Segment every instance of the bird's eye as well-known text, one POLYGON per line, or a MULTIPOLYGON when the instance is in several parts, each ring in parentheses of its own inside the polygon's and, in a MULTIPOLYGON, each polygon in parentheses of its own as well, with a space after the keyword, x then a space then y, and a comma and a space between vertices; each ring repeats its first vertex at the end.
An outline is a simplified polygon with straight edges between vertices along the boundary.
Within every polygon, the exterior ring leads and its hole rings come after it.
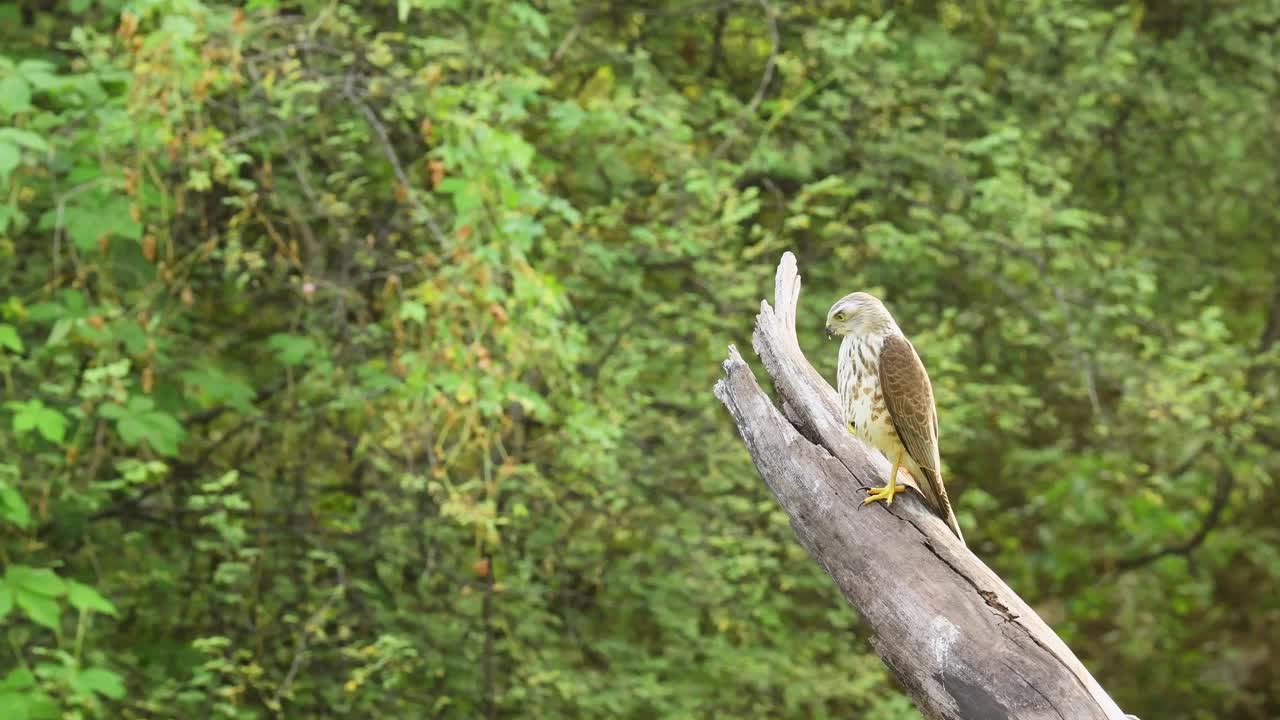
POLYGON ((842 323, 845 319, 845 312, 838 312, 834 317, 835 320, 842 323))

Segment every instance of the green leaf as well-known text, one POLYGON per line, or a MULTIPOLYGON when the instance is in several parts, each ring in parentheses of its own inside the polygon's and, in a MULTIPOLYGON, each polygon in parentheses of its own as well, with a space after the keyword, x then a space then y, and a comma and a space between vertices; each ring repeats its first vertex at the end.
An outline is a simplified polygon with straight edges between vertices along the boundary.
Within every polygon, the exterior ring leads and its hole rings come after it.
POLYGON ((24 667, 17 667, 9 672, 0 683, 0 690, 24 690, 35 686, 35 678, 31 671, 24 667))
POLYGON ((134 447, 145 441, 154 449, 162 454, 172 456, 177 454, 179 444, 185 436, 185 432, 177 420, 170 415, 154 407, 154 403, 149 397, 136 395, 129 398, 127 408, 114 403, 107 403, 100 408, 99 414, 110 419, 116 420, 117 430, 124 441, 134 447))
POLYGON ((420 303, 413 301, 406 301, 401 304, 400 311, 400 318, 420 323, 425 322, 426 316, 426 307, 420 303))
POLYGON ((48 441, 56 444, 62 442, 64 438, 67 422, 66 418, 56 409, 45 407, 42 401, 37 398, 24 402, 10 402, 5 405, 14 412, 13 428, 19 435, 35 430, 48 441))
POLYGON ((0 128, 0 141, 4 141, 14 145, 38 152, 48 152, 50 148, 47 142, 40 136, 31 131, 14 128, 0 128))
POLYGON ((251 408, 255 395, 253 388, 239 379, 215 367, 207 367, 185 372, 179 377, 186 383, 200 388, 208 396, 204 399, 211 404, 222 403, 230 404, 243 411, 247 411, 251 408))
POLYGON ((309 338, 301 336, 285 334, 274 334, 268 340, 268 346, 276 350, 278 357, 283 364, 291 366, 300 365, 318 349, 315 342, 309 338))
POLYGON ((55 701, 43 691, 26 689, 20 690, 0 689, 0 708, 5 708, 4 720, 55 720, 62 717, 61 709, 55 701))
POLYGON ((99 238, 103 233, 96 216, 91 210, 79 208, 67 208, 64 212, 63 221, 68 235, 76 247, 83 252, 93 249, 97 244, 99 238))
POLYGON ((0 481, 0 516, 12 523, 20 528, 27 528, 30 523, 30 512, 20 492, 6 483, 0 481))
POLYGON ((29 720, 30 716, 27 706, 29 701, 25 693, 23 693, 0 689, 0 706, 6 709, 8 716, 11 720, 29 720))
POLYGON ((198 191, 204 191, 209 190, 212 186, 212 180, 210 174, 204 170, 196 169, 191 171, 187 185, 192 189, 198 191))
POLYGON ((60 610, 58 602, 53 598, 45 595, 23 590, 15 590, 16 601, 18 606, 22 608, 32 621, 56 631, 60 629, 60 610))
POLYGON ((0 111, 8 117, 31 109, 31 88, 26 79, 16 74, 11 74, 0 80, 0 111))
POLYGON ((21 162, 21 153, 19 148, 15 145, 8 142, 0 141, 0 183, 7 182, 10 175, 14 169, 18 167, 21 162))
POLYGON ((11 612, 14 602, 13 593, 6 583, 0 579, 0 621, 4 618, 11 612))
POLYGON ((121 699, 125 693, 125 688, 121 676, 114 672, 101 668, 90 668, 77 673, 71 684, 83 697, 95 693, 114 699, 121 699))
POLYGON ((21 338, 14 327, 8 324, 0 323, 0 347, 4 347, 9 349, 16 353, 21 353, 24 348, 21 338))
POLYGON ((26 700, 27 705, 26 710, 28 720, 60 720, 63 716, 60 704, 43 691, 28 692, 26 700))
POLYGON ((1056 225, 1067 228, 1085 231, 1089 230, 1092 218, 1090 213, 1079 209, 1068 208, 1055 212, 1053 216, 1053 221, 1056 225))
POLYGON ((5 581, 14 592, 26 592, 49 597, 57 597, 66 593, 66 583, 51 570, 47 568, 34 568, 24 565, 12 565, 6 570, 5 581))
POLYGON ((163 30, 172 33, 177 37, 183 40, 191 39, 197 31, 198 27, 192 19, 178 14, 166 14, 163 19, 162 26, 163 30))
POLYGON ((68 600, 72 606, 79 610, 91 610, 114 616, 117 612, 115 606, 108 600, 101 595, 92 587, 72 580, 67 580, 68 600))
POLYGON ((116 236, 134 240, 140 239, 142 235, 142 226, 132 218, 129 201, 122 197, 103 197, 93 204, 69 205, 64 211, 62 219, 68 235, 77 248, 84 251, 91 250, 97 246, 99 238, 105 235, 109 237, 116 236))
POLYGON ((16 69, 24 76, 30 78, 31 75, 43 73, 48 74, 56 72, 57 66, 50 61, 38 59, 26 59, 19 62, 16 69))
POLYGON ((513 3, 508 6, 508 10, 520 23, 533 29, 539 36, 546 37, 549 33, 549 24, 544 15, 526 3, 513 3))

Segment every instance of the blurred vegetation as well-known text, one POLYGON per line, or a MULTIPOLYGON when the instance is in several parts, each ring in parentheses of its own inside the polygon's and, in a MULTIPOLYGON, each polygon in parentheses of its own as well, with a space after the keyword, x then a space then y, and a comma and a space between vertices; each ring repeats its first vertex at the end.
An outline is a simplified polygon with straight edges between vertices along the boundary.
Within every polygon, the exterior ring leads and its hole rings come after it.
POLYGON ((855 288, 880 293, 921 352, 936 384, 951 491, 970 545, 1046 616, 1126 710, 1145 718, 1276 718, 1280 713, 1279 355, 1280 288, 1280 2, 1042 0, 980 2, 325 0, 0 1, 0 612, 8 645, 0 661, 3 718, 918 718, 876 657, 856 616, 794 539, 710 390, 727 342, 744 344, 780 252, 795 250, 805 279, 803 344, 829 378, 836 354, 820 330, 829 302, 855 288))

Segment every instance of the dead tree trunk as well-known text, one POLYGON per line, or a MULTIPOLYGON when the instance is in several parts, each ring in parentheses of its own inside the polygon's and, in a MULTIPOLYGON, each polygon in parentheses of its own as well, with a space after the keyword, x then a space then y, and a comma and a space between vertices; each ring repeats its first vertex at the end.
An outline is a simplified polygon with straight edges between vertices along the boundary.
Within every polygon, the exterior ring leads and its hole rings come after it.
POLYGON ((871 643, 926 717, 935 720, 1121 720, 1127 717, 1050 627, 984 563, 960 544, 941 519, 928 512, 917 494, 905 493, 891 506, 861 507, 858 487, 884 484, 889 464, 845 431, 835 391, 804 358, 796 337, 796 306, 801 284, 793 254, 786 252, 777 270, 774 307, 763 301, 752 343, 776 387, 782 411, 771 402, 736 349, 731 346, 724 366, 727 376, 716 384, 715 393, 731 413, 760 474, 786 512, 801 543, 834 580, 874 633, 871 643))

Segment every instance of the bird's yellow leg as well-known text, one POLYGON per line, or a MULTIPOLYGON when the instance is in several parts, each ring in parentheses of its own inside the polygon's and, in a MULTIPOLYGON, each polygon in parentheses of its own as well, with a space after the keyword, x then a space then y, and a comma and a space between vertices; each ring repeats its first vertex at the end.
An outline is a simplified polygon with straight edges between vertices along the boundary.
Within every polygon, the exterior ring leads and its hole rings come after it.
POLYGON ((884 487, 876 489, 869 488, 865 488, 869 493, 868 497, 864 499, 863 505, 867 505, 877 501, 884 500, 886 505, 891 505, 895 495, 904 491, 906 487, 898 487, 896 482, 898 471, 901 466, 901 456, 902 452, 900 449, 896 454, 892 470, 889 477, 888 484, 884 487))

